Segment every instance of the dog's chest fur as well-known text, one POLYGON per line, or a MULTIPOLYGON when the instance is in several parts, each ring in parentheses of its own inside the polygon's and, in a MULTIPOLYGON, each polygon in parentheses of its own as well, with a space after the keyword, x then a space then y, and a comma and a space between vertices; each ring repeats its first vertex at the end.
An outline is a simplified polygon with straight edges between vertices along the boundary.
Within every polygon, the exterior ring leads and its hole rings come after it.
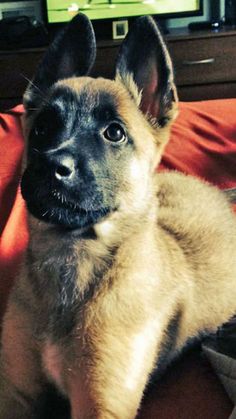
POLYGON ((108 270, 112 266, 111 257, 111 253, 114 255, 115 250, 109 251, 99 243, 92 243, 93 239, 83 239, 75 244, 73 240, 66 240, 61 237, 48 239, 49 243, 45 245, 45 238, 43 234, 39 237, 31 242, 27 255, 29 270, 28 281, 29 279, 31 291, 34 297, 33 301, 37 301, 38 313, 40 321, 37 322, 40 329, 42 325, 42 333, 57 339, 69 335, 75 326, 81 308, 98 290, 108 270), (45 326, 42 320, 45 319, 45 326))

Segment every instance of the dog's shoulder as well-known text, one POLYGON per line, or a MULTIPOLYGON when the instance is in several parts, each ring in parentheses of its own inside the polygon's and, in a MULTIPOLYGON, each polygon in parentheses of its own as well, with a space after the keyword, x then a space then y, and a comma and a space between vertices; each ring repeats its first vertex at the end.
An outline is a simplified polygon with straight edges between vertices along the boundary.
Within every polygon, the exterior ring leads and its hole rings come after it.
POLYGON ((222 222, 222 216, 226 220, 232 220, 234 224, 236 220, 231 208, 229 201, 226 195, 216 187, 201 179, 175 171, 167 171, 169 172, 157 173, 156 177, 157 191, 161 214, 165 214, 167 210, 170 211, 172 210, 180 216, 181 213, 199 217, 204 214, 204 218, 210 218, 214 220, 219 220, 219 215, 222 222))
POLYGON ((216 187, 191 176, 175 172, 157 173, 158 194, 159 202, 158 221, 158 225, 176 239, 181 246, 188 249, 189 254, 196 251, 196 247, 202 250, 201 255, 207 255, 209 249, 214 252, 218 246, 229 246, 229 249, 236 245, 236 218, 231 206, 225 194, 216 187))

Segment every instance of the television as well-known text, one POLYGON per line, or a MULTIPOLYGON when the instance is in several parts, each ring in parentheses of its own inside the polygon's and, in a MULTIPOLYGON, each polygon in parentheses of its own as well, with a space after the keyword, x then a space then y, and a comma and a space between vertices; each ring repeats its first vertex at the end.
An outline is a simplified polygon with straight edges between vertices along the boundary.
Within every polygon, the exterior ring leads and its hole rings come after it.
POLYGON ((115 20, 131 19, 143 15, 151 15, 161 20, 171 18, 194 16, 199 15, 203 15, 203 0, 44 0, 44 13, 47 23, 51 26, 61 24, 67 22, 76 14, 81 12, 87 15, 93 22, 94 30, 99 29, 105 33, 109 23, 115 20))

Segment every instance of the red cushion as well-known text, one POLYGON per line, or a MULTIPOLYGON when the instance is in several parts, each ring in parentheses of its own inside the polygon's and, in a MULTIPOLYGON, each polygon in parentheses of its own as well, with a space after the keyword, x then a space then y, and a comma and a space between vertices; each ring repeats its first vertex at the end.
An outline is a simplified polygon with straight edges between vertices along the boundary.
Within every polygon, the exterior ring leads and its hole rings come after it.
POLYGON ((236 187, 236 99, 225 99, 223 100, 218 100, 184 103, 179 104, 179 115, 172 129, 171 139, 166 148, 165 153, 160 166, 160 170, 167 169, 174 169, 203 178, 216 185, 222 188, 227 188, 236 187))
POLYGON ((26 214, 24 202, 20 194, 19 184, 23 146, 23 140, 20 119, 23 110, 22 106, 18 106, 13 111, 0 115, 0 319, 4 310, 7 296, 14 279, 27 244, 28 236, 26 221, 26 214))
MULTIPOLYGON (((175 169, 201 177, 223 188, 236 187, 236 99, 220 100, 189 103, 180 103, 180 110, 179 115, 172 129, 171 137, 160 166, 159 170, 175 169)), ((20 120, 23 110, 21 105, 10 112, 0 115, 0 223, 0 316, 2 315, 5 305, 6 297, 13 282, 28 241, 25 206, 20 194, 19 187, 20 170, 23 148, 23 141, 20 120)))

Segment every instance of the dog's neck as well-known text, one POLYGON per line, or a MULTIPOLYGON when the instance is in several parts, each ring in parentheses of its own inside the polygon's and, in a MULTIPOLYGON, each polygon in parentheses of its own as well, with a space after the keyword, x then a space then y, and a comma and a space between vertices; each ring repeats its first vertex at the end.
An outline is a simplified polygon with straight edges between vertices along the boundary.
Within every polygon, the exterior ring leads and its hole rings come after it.
POLYGON ((29 246, 31 254, 40 266, 54 266, 56 270, 59 264, 68 264, 74 256, 81 261, 81 255, 85 255, 87 259, 93 260, 95 264, 106 258, 130 238, 135 234, 144 232, 149 228, 155 228, 157 221, 157 214, 158 206, 157 199, 154 197, 145 204, 141 212, 134 211, 127 214, 118 212, 113 213, 95 225, 83 230, 66 230, 60 227, 48 224, 38 220, 30 216, 29 222, 30 226, 30 244, 29 246))
POLYGON ((30 240, 30 246, 33 252, 39 256, 42 252, 50 254, 58 249, 60 256, 71 252, 73 245, 80 246, 88 246, 92 242, 96 242, 97 246, 102 246, 107 249, 117 248, 130 235, 140 229, 145 229, 146 224, 152 224, 156 225, 157 221, 158 205, 157 193, 158 187, 156 180, 156 176, 154 176, 153 181, 144 196, 137 198, 137 203, 132 196, 120 209, 113 212, 108 215, 95 224, 81 229, 68 229, 38 220, 29 214, 30 240))
POLYGON ((39 221, 32 217, 30 221, 31 229, 31 234, 28 252, 28 259, 31 272, 29 278, 33 292, 40 301, 41 306, 45 312, 45 318, 51 319, 50 330, 57 334, 68 333, 67 329, 63 332, 64 326, 73 327, 73 318, 74 307, 79 305, 98 292, 104 282, 113 281, 115 277, 109 273, 115 265, 120 253, 124 254, 128 261, 133 251, 134 243, 137 244, 138 253, 144 242, 149 242, 150 234, 154 234, 156 222, 156 206, 152 203, 147 208, 145 214, 133 214, 132 218, 124 216, 120 218, 116 213, 94 226, 84 231, 66 231, 60 228, 39 221))

